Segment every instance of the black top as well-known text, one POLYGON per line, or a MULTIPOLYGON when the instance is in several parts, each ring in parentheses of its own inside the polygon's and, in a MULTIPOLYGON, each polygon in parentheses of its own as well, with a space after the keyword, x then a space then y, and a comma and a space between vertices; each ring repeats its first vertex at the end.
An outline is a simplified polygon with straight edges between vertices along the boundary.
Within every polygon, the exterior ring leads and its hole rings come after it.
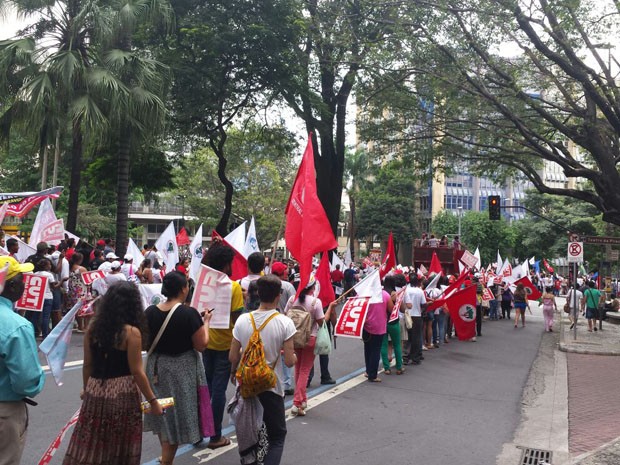
MULTIPOLYGON (((178 355, 192 349, 193 345, 191 339, 193 334, 204 325, 203 320, 197 310, 192 307, 180 305, 175 311, 156 347, 153 353, 158 353, 168 355, 178 355)), ((146 316, 149 328, 149 347, 151 346, 166 318, 169 313, 160 310, 157 306, 151 305, 145 311, 146 316)))
POLYGON ((91 377, 99 379, 108 379, 131 375, 128 360, 127 351, 115 349, 103 349, 97 344, 92 344, 91 348, 93 360, 91 377))

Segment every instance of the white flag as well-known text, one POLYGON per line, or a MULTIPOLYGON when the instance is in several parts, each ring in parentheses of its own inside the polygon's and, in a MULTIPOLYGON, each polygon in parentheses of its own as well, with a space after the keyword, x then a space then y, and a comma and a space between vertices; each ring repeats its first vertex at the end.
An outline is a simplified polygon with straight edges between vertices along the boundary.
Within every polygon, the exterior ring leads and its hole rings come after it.
POLYGON ((500 269, 503 265, 503 262, 498 248, 497 255, 496 270, 496 274, 500 275, 500 269))
POLYGON ((140 265, 144 259, 143 255, 139 248, 131 238, 129 238, 127 249, 125 252, 133 257, 133 269, 134 273, 140 266, 140 265))
POLYGON ((189 247, 190 251, 192 255, 190 266, 189 274, 190 278, 195 281, 199 271, 203 256, 203 252, 202 243, 203 242, 202 231, 203 225, 201 224, 196 233, 189 247))
MULTIPOLYGON (((29 241, 29 245, 36 248, 37 245, 41 240, 44 229, 51 223, 57 220, 57 218, 54 212, 53 207, 49 198, 47 198, 40 204, 29 241)), ((50 241, 51 243, 56 244, 60 243, 60 241, 50 241)))
POLYGON ((535 256, 532 256, 529 260, 529 265, 535 265, 536 261, 535 260, 535 256))
POLYGON ((178 247, 176 241, 176 234, 174 224, 172 220, 166 229, 158 239, 155 244, 156 248, 161 254, 166 267, 166 272, 173 271, 179 260, 178 253, 178 247))
POLYGON ((16 260, 22 263, 30 256, 36 254, 36 249, 22 241, 18 238, 14 236, 8 236, 18 241, 19 248, 17 253, 15 255, 16 260))
POLYGON ((353 287, 359 297, 370 297, 370 304, 383 302, 382 286, 378 269, 375 269, 362 280, 353 287))
POLYGON ((345 268, 346 270, 346 266, 345 264, 340 258, 337 254, 336 251, 334 251, 330 265, 330 270, 332 271, 336 269, 336 265, 340 265, 340 270, 344 272, 345 268))
POLYGON ((69 238, 73 238, 75 241, 75 246, 77 246, 81 239, 76 235, 66 230, 65 229, 65 233, 69 238))
POLYGON ((481 258, 479 248, 477 247, 473 255, 476 257, 477 261, 477 262, 475 266, 479 271, 481 268, 481 258))
POLYGON ((346 267, 349 267, 352 262, 351 250, 349 246, 347 245, 344 257, 344 262, 346 267))
POLYGON ((224 239, 227 243, 237 251, 243 255, 245 245, 246 237, 245 220, 241 225, 228 234, 224 239))
POLYGON ((0 225, 1 225, 6 215, 6 213, 8 209, 8 202, 4 202, 2 206, 1 208, 0 206, 0 225))
POLYGON ((433 289, 437 288, 438 283, 441 276, 441 273, 437 273, 431 282, 426 286, 425 291, 429 291, 433 289))
POLYGON ((247 259, 249 255, 255 252, 259 252, 260 250, 256 236, 255 221, 253 215, 248 230, 247 235, 244 246, 243 253, 244 257, 247 259))
POLYGON ((63 384, 62 379, 73 328, 73 324, 77 313, 83 305, 83 300, 80 299, 52 330, 42 343, 40 344, 39 349, 46 357, 51 372, 58 386, 63 384))

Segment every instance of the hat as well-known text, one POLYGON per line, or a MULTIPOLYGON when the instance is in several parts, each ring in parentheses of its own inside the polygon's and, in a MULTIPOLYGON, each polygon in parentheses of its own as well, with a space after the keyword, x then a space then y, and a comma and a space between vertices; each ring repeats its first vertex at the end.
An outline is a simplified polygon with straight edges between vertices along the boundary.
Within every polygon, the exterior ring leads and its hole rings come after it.
POLYGON ((111 264, 111 269, 120 269, 121 267, 121 266, 120 262, 115 260, 111 264))
POLYGON ((102 239, 101 239, 97 241, 97 245, 100 246, 105 246, 105 241, 102 239))
POLYGON ((316 283, 315 275, 316 274, 312 273, 307 284, 304 289, 308 289, 315 285, 316 283))
POLYGON ((288 270, 288 266, 283 263, 279 261, 273 263, 271 267, 272 273, 279 275, 284 273, 284 272, 288 270))
POLYGON ((32 263, 28 263, 20 264, 15 258, 8 256, 0 256, 0 269, 4 269, 4 268, 8 263, 8 266, 6 278, 7 280, 11 279, 20 273, 30 272, 34 270, 34 266, 32 263))
POLYGON ((107 260, 111 259, 116 260, 120 257, 117 257, 114 252, 110 252, 105 255, 106 260, 107 260))
POLYGON ((47 243, 48 242, 39 242, 36 247, 36 248, 38 252, 47 251, 47 250, 49 247, 47 243))
POLYGON ((133 261, 134 257, 130 254, 125 254, 124 259, 126 261, 133 261))

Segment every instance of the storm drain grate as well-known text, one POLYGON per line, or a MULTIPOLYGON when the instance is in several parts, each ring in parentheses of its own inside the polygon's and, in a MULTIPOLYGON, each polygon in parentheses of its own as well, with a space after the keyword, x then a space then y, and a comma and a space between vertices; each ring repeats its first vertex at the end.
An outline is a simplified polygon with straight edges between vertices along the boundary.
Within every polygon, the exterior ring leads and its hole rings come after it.
POLYGON ((523 448, 521 458, 519 465, 552 465, 552 451, 539 449, 527 448, 523 448))

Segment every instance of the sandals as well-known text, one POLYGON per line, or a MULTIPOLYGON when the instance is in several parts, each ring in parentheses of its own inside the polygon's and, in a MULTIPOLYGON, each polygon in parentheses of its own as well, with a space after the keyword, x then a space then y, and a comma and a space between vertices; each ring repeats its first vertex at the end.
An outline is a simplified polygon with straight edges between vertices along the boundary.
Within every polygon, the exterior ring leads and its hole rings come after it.
POLYGON ((216 449, 230 445, 231 443, 230 439, 226 437, 222 437, 220 440, 214 443, 212 441, 206 446, 210 449, 216 449))
POLYGON ((369 377, 368 381, 372 383, 381 383, 382 381, 382 380, 378 378, 370 379, 369 377))
POLYGON ((390 369, 386 369, 385 371, 384 369, 384 374, 387 375, 391 375, 391 373, 392 373, 390 369))
POLYGON ((405 371, 405 369, 399 369, 401 370, 396 370, 396 375, 402 375, 405 371))

